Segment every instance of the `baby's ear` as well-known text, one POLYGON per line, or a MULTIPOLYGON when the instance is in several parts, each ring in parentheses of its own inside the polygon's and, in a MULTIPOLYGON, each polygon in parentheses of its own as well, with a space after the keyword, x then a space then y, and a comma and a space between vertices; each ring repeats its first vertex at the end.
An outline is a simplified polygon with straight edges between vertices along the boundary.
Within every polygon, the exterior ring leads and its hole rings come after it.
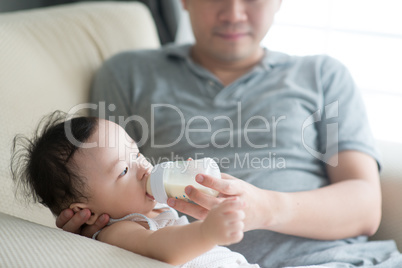
POLYGON ((89 209, 91 213, 91 215, 89 219, 86 222, 87 225, 93 225, 99 217, 101 215, 97 215, 99 214, 93 212, 91 208, 90 208, 88 204, 84 203, 74 203, 70 205, 70 209, 72 209, 74 213, 78 213, 80 211, 84 209, 89 209))

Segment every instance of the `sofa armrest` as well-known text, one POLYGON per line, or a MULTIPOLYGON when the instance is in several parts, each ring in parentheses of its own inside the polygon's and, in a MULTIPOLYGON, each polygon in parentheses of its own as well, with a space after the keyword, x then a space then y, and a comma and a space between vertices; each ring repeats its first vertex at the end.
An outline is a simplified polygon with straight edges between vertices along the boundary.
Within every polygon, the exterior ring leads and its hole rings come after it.
POLYGON ((386 240, 390 239, 395 240, 399 250, 402 250, 402 165, 399 156, 402 156, 402 143, 398 143, 379 141, 378 143, 382 156, 382 166, 381 179, 382 197, 383 201, 382 206, 382 220, 378 232, 370 240, 386 240))

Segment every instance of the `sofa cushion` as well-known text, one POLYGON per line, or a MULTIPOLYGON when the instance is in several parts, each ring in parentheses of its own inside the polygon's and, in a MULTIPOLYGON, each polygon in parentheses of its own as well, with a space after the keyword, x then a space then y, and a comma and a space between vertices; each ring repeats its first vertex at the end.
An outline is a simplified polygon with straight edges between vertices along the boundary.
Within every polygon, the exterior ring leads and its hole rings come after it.
POLYGON ((0 211, 50 226, 54 226, 54 220, 48 209, 38 206, 27 207, 15 200, 9 170, 11 141, 16 133, 30 134, 41 117, 57 109, 67 112, 78 104, 87 102, 92 75, 105 59, 118 52, 131 49, 154 48, 159 46, 158 37, 154 23, 149 11, 143 4, 136 2, 94 2, 88 3, 73 4, 33 10, 5 13, 0 14, 0 153, 0 211))

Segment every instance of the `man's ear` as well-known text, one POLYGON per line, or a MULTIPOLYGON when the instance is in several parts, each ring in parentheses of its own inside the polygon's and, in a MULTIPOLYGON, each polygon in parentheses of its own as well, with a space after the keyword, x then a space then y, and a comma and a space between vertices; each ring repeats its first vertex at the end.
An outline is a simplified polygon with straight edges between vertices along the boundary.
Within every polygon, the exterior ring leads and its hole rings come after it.
POLYGON ((91 215, 89 219, 86 222, 87 225, 93 225, 99 217, 100 216, 99 214, 94 212, 89 206, 88 204, 84 203, 74 203, 70 205, 70 209, 72 209, 74 213, 78 213, 80 211, 84 209, 89 209, 91 213, 91 215))
POLYGON ((184 10, 187 10, 187 0, 181 0, 182 6, 184 10))

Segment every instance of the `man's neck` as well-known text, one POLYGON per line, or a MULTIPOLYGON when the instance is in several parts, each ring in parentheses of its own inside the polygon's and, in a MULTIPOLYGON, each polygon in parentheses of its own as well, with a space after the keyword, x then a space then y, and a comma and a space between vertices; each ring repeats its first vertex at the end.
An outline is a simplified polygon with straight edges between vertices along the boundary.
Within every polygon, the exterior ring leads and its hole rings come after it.
POLYGON ((193 47, 191 51, 191 56, 195 62, 196 62, 214 74, 220 81, 225 87, 230 84, 251 70, 255 66, 260 62, 264 54, 263 48, 258 48, 260 49, 248 57, 243 59, 236 60, 230 61, 226 61, 210 57, 206 55, 200 55, 193 47))

